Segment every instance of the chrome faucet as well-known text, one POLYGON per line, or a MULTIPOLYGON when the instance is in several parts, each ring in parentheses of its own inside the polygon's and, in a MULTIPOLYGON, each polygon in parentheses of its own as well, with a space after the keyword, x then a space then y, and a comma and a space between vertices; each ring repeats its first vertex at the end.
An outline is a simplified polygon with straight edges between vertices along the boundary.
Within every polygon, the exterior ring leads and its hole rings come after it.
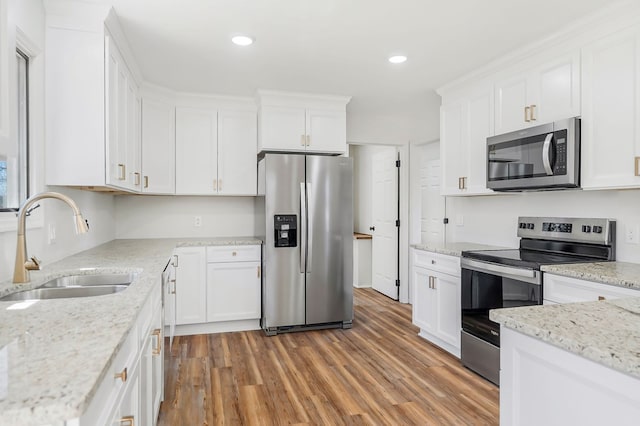
POLYGON ((45 198, 54 198, 65 202, 74 212, 74 217, 77 234, 82 234, 88 232, 88 226, 74 201, 69 197, 60 193, 54 192, 44 192, 35 195, 26 200, 20 209, 18 215, 17 246, 13 282, 16 283, 26 283, 30 281, 29 270, 40 270, 40 262, 35 256, 27 261, 27 254, 25 233, 26 227, 26 216, 32 210, 31 207, 34 203, 45 198))

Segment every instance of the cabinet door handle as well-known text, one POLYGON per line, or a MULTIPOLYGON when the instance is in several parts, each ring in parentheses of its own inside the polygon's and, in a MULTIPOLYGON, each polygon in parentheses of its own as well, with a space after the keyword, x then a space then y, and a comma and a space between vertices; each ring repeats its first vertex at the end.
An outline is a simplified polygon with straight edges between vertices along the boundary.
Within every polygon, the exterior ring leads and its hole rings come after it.
POLYGON ((530 106, 530 119, 531 121, 535 121, 537 120, 535 112, 536 106, 535 104, 534 104, 530 106))
POLYGON ((172 266, 177 268, 178 266, 178 255, 176 254, 177 255, 173 255, 174 261, 173 259, 172 266))
POLYGON ((460 177, 459 176, 458 185, 458 189, 462 190, 463 188, 462 179, 464 178, 460 177))
POLYGON ((126 180, 126 168, 124 164, 118 164, 119 173, 118 180, 126 180))
POLYGON ((218 181, 218 191, 222 191, 223 181, 224 180, 220 179, 218 181))
POLYGON ((237 256, 237 252, 235 251, 233 251, 232 254, 233 257, 237 256))
POLYGON ((436 277, 431 277, 432 279, 432 286, 431 288, 435 290, 436 288, 436 277))
POLYGON ((176 280, 171 278, 170 283, 173 283, 173 290, 169 292, 171 293, 169 294, 176 294, 176 280))
POLYGON ((144 188, 148 188, 149 186, 149 178, 148 176, 144 176, 144 188))
POLYGON ((122 426, 122 424, 126 424, 129 426, 135 426, 135 423, 134 416, 123 416, 119 421, 122 426))
POLYGON ((601 301, 605 300, 607 299, 603 296, 598 296, 598 300, 601 301))
POLYGON ((141 182, 140 175, 140 173, 136 172, 134 172, 135 186, 139 186, 141 182))
POLYGON ((261 276, 261 266, 258 266, 257 269, 257 278, 260 278, 261 276))
POLYGON ((127 369, 126 367, 119 373, 114 374, 114 379, 121 379, 123 383, 127 381, 127 369))
POLYGON ((215 179, 213 181, 213 190, 216 191, 217 191, 218 187, 218 181, 219 180, 215 179))
POLYGON ((154 350, 153 348, 152 354, 155 355, 160 355, 161 353, 161 331, 160 329, 156 329, 152 332, 152 336, 156 336, 156 346, 154 350))
POLYGON ((306 146, 307 141, 306 140, 306 135, 302 134, 304 135, 301 135, 300 140, 300 145, 302 146, 306 146))
POLYGON ((638 156, 636 156, 635 159, 635 176, 640 176, 640 157, 638 156))
POLYGON ((529 122, 531 121, 530 116, 530 108, 531 107, 527 106, 524 109, 524 120, 525 122, 529 122))
POLYGON ((432 284, 432 278, 434 277, 430 276, 428 278, 428 282, 430 290, 432 287, 433 289, 432 284))
POLYGON ((306 146, 310 146, 311 144, 311 135, 306 135, 306 146))

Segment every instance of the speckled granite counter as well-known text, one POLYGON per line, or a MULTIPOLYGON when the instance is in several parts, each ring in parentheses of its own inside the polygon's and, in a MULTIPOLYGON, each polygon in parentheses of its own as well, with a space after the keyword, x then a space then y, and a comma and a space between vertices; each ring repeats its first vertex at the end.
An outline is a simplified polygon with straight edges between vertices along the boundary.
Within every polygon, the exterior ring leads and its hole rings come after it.
POLYGON ((461 242, 456 242, 450 243, 443 244, 439 243, 421 244, 415 244, 410 246, 416 249, 432 252, 446 255, 457 256, 459 257, 463 251, 478 250, 497 250, 504 249, 504 247, 493 246, 475 243, 461 242))
POLYGON ((598 262, 596 263, 553 265, 546 265, 541 267, 542 271, 559 275, 617 286, 631 288, 640 290, 640 264, 621 262, 598 262))
POLYGON ((84 298, 41 300, 23 310, 7 310, 14 302, 0 302, 0 425, 32 425, 51 424, 80 417, 90 403, 98 385, 106 373, 114 357, 137 318, 139 312, 154 286, 160 285, 160 276, 175 247, 190 246, 261 244, 260 240, 253 238, 213 238, 209 239, 172 239, 116 240, 43 267, 43 271, 32 271, 30 283, 18 287, 10 282, 0 283, 0 295, 36 287, 53 278, 64 275, 112 272, 138 272, 138 276, 126 291, 110 295, 84 298))
POLYGON ((640 297, 605 301, 500 309, 490 311, 490 319, 516 331, 528 335, 619 371, 640 378, 640 297))

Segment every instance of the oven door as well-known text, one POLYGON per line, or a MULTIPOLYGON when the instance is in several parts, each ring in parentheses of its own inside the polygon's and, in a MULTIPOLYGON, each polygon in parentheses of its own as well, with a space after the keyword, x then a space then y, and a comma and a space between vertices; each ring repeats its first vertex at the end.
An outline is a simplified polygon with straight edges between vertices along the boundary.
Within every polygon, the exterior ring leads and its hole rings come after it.
POLYGON ((493 309, 534 305, 542 304, 542 281, 540 271, 501 265, 464 258, 461 261, 462 329, 468 333, 499 347, 500 343, 499 334, 499 325, 489 319, 489 310, 493 309))

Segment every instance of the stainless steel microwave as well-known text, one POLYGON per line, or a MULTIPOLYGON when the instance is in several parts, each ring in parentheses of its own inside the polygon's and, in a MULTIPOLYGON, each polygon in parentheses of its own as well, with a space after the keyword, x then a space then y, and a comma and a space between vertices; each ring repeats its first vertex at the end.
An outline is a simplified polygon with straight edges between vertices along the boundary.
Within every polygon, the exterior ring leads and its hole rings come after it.
POLYGON ((575 117, 522 130, 487 138, 487 188, 497 191, 516 191, 544 189, 578 188, 580 184, 580 118, 575 117))

